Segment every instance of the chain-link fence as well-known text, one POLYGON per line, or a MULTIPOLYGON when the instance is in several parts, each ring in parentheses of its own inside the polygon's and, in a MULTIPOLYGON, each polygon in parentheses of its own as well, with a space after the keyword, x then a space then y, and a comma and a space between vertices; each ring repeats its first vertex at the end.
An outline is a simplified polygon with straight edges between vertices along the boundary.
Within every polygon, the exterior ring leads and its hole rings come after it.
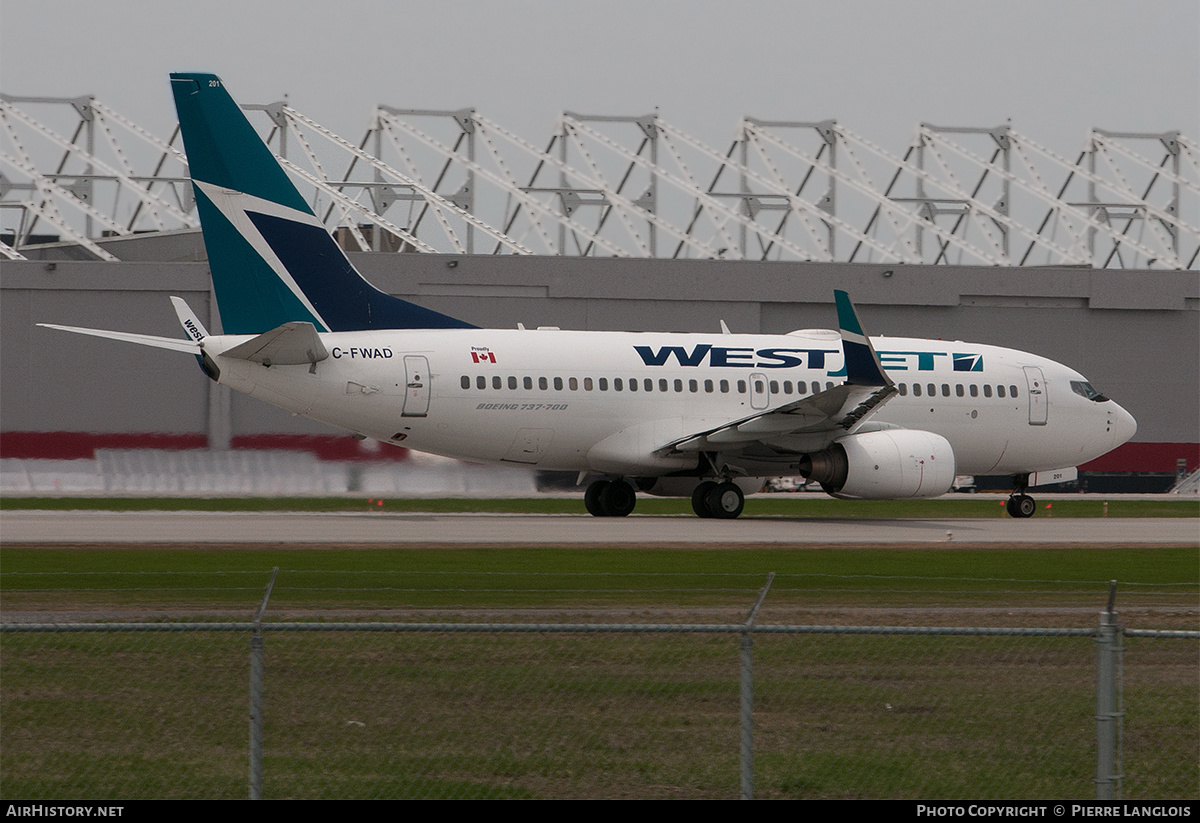
POLYGON ((705 625, 266 622, 255 623, 3 624, 0 647, 1 791, 5 798, 245 798, 253 785, 267 798, 585 798, 736 798, 751 791, 754 797, 1067 798, 1115 797, 1164 799, 1200 797, 1199 631, 1116 633, 1106 652, 1096 630, 897 628, 849 626, 705 625), (261 694, 254 696, 251 645, 261 637, 261 694), (1113 689, 1111 711, 1102 704, 1106 677, 1113 689))

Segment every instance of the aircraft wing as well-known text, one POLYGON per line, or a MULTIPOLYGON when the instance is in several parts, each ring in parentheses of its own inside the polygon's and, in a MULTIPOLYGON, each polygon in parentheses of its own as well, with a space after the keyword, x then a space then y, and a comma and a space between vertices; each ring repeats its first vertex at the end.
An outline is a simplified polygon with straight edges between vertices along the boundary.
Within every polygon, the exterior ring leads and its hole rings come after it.
POLYGON ((710 449, 740 451, 739 445, 747 449, 757 444, 768 446, 785 444, 789 438, 828 434, 827 441, 848 430, 872 414, 897 392, 894 386, 867 387, 843 384, 828 390, 774 409, 691 434, 668 443, 659 449, 660 453, 699 451, 710 449))
POLYGON ((755 452, 788 451, 789 439, 793 442, 816 439, 827 441, 853 428, 883 406, 898 390, 884 371, 870 341, 863 331, 848 295, 843 291, 835 291, 847 376, 842 384, 802 399, 678 438, 656 450, 661 453, 713 450, 755 452))

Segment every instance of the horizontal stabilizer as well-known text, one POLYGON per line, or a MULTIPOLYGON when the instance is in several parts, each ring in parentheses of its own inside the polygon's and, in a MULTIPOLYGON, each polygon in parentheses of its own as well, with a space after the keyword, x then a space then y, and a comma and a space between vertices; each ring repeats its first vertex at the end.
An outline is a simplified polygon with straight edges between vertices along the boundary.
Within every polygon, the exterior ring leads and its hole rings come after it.
POLYGON ((266 366, 312 364, 327 359, 329 355, 312 322, 295 321, 282 324, 276 328, 261 334, 222 353, 224 356, 261 363, 266 366))
POLYGON ((39 323, 37 326, 121 341, 182 352, 194 355, 200 355, 200 344, 195 341, 105 330, 93 329, 52 324, 39 323))

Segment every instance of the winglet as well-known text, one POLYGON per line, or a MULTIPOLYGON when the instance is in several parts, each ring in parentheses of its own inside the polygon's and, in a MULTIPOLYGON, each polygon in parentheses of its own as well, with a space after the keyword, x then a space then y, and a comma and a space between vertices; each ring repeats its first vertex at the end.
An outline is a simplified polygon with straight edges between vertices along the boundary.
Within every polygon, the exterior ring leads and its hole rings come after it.
POLYGON ((198 342, 210 335, 190 306, 181 297, 171 296, 170 298, 178 318, 186 334, 192 339, 198 342))
POLYGON ((836 289, 834 293, 842 342, 848 384, 870 386, 891 386, 893 381, 885 374, 869 339, 864 332, 847 292, 836 289))

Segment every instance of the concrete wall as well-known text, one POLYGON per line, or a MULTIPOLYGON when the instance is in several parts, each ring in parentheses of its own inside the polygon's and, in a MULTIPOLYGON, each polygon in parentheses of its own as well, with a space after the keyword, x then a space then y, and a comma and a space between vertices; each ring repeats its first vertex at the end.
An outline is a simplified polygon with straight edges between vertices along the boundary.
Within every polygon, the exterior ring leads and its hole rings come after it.
MULTIPOLYGON (((992 269, 988 268, 579 258, 356 254, 353 262, 379 288, 482 326, 551 325, 572 329, 716 331, 722 318, 734 332, 781 333, 800 328, 835 327, 832 289, 849 291, 870 333, 956 339, 1025 349, 1071 365, 1132 412, 1140 422, 1137 442, 1196 442, 1200 437, 1200 277, 1198 272, 1127 271, 1062 268, 992 269)), ((181 295, 217 331, 206 263, 92 262, 62 261, 0 262, 0 432, 188 432, 221 438, 252 433, 328 433, 328 429, 211 385, 189 356, 37 328, 36 321, 181 336, 168 296, 181 295)))

